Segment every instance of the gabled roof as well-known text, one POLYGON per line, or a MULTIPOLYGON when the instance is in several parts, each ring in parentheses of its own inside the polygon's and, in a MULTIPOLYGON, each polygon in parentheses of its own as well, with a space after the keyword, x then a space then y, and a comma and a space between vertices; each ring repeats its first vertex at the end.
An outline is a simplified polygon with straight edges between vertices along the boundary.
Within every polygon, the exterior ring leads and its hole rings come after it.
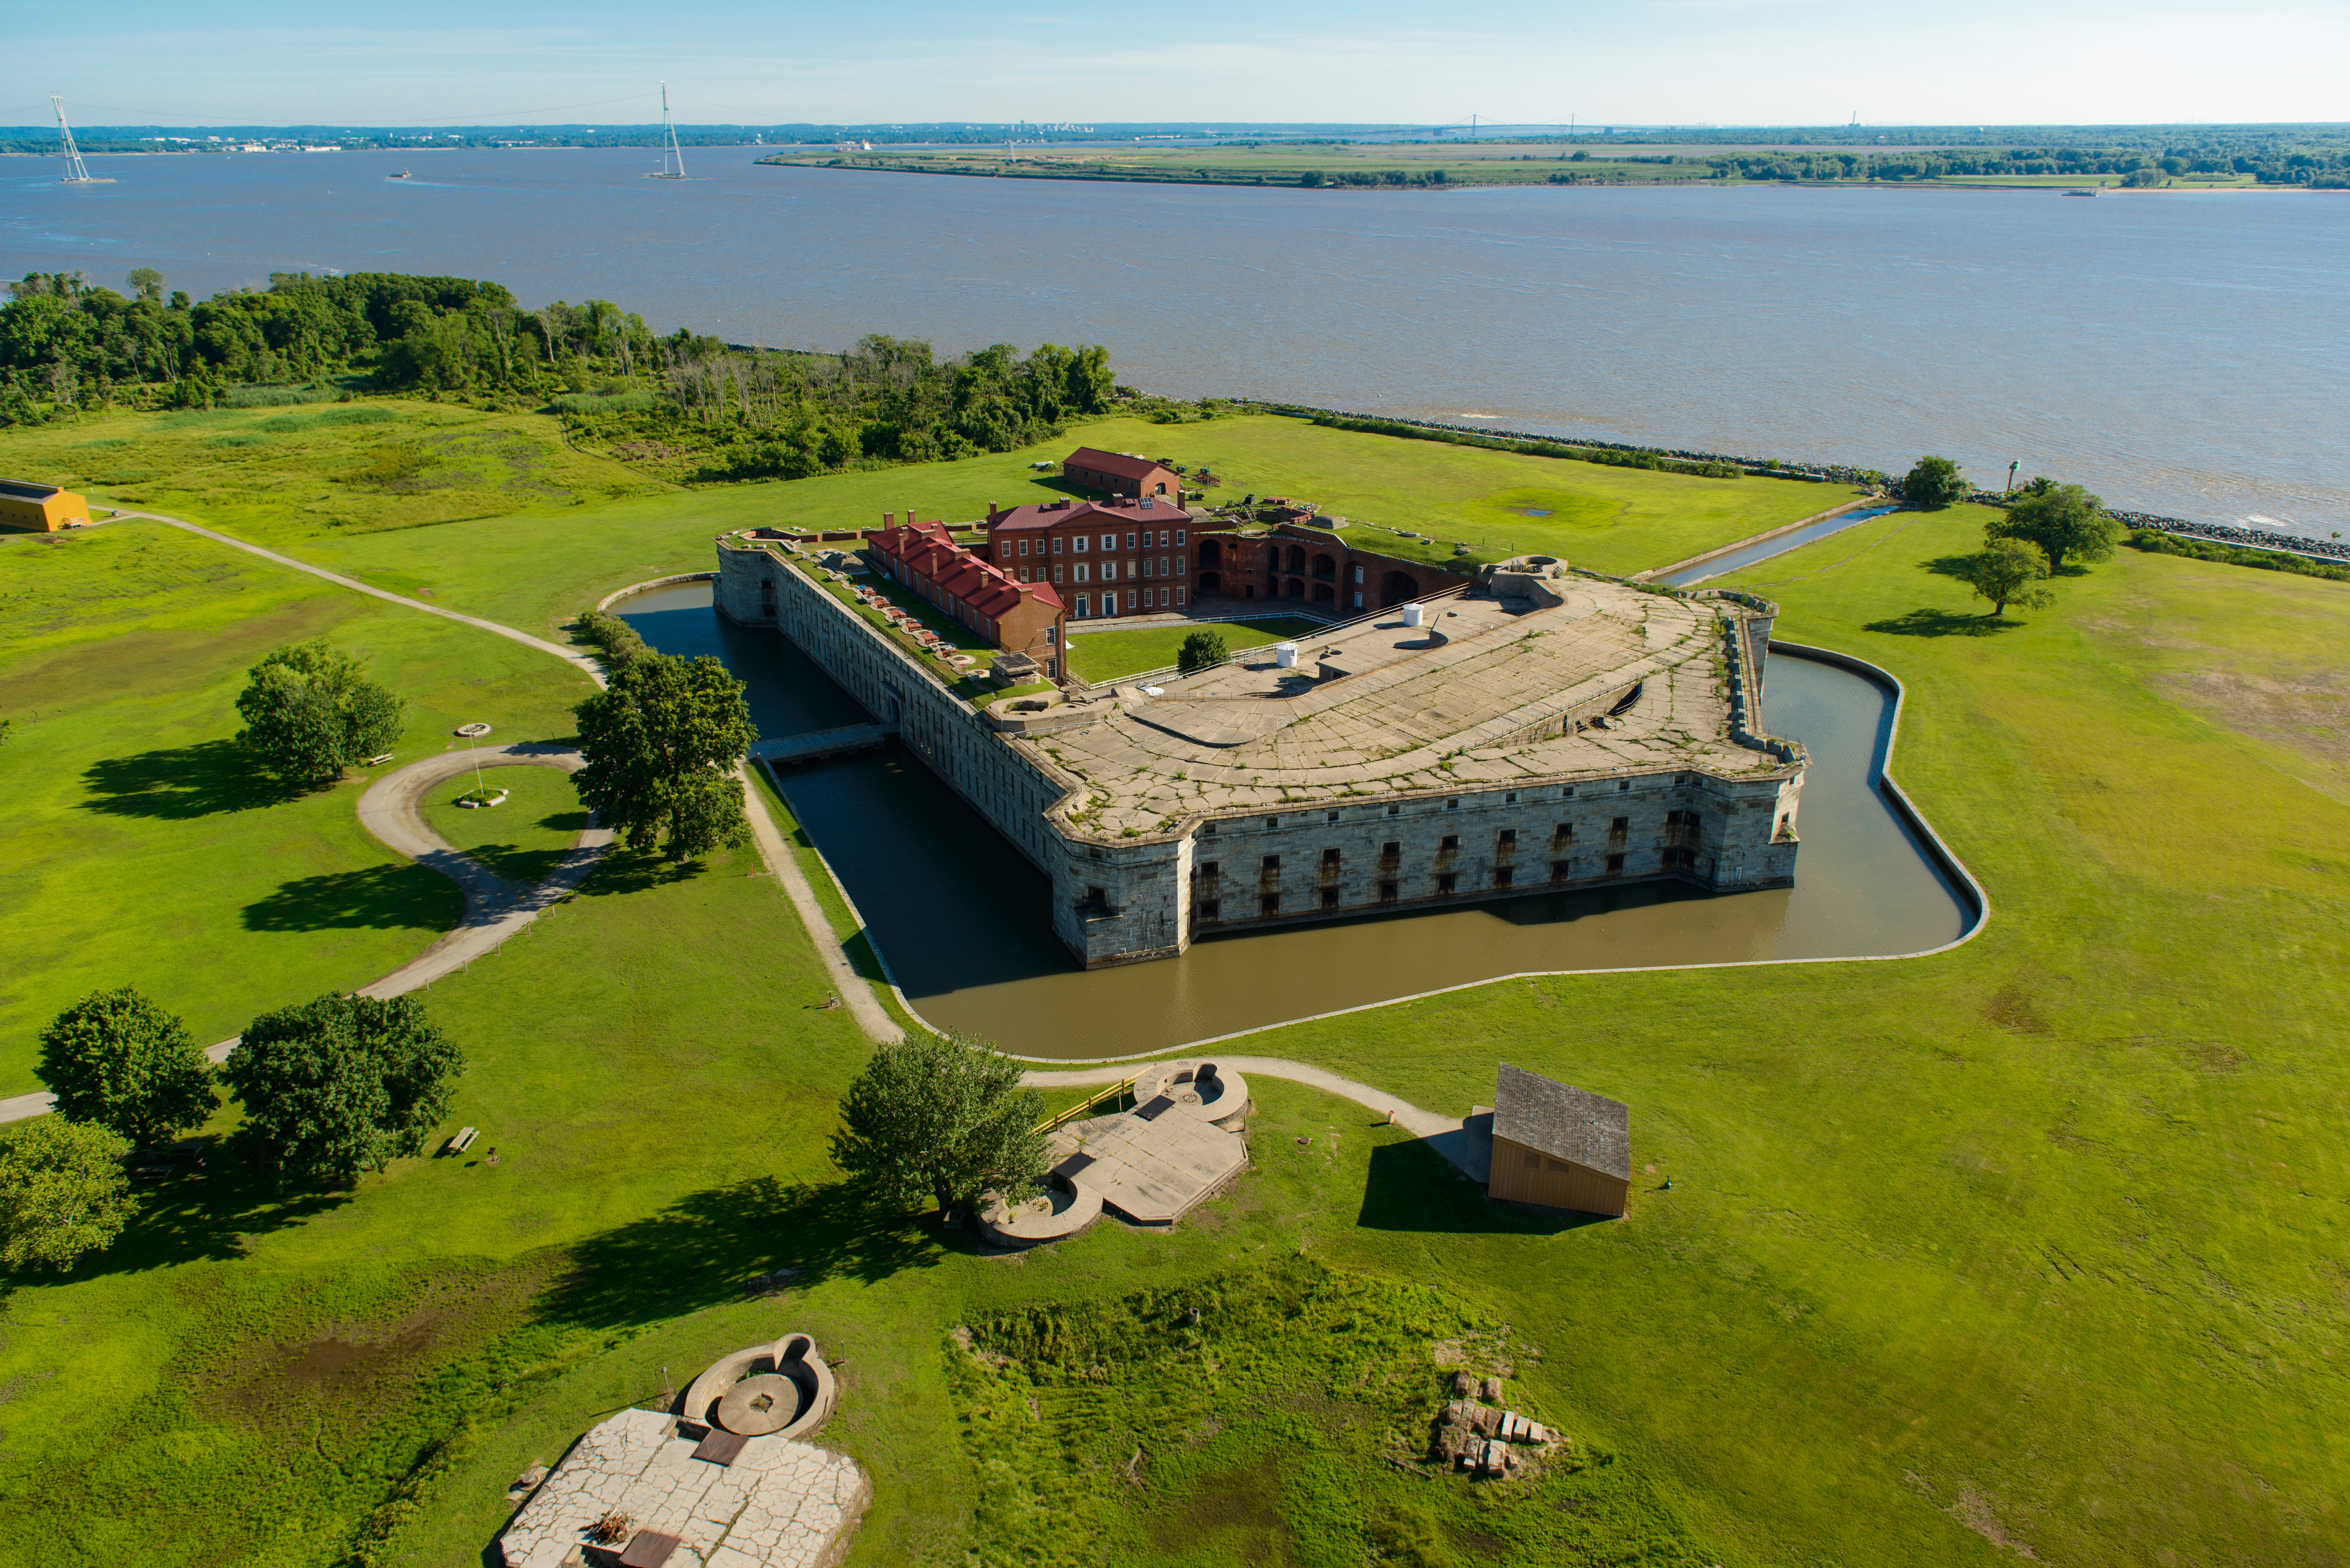
POLYGON ((1629 1179, 1628 1107, 1624 1104, 1503 1064, 1498 1070, 1492 1131, 1495 1137, 1618 1179, 1629 1179))
POLYGON ((1168 472, 1163 465, 1152 460, 1102 451, 1082 446, 1064 460, 1064 470, 1073 466, 1135 480, 1140 480, 1158 472, 1168 472))
POLYGON ((0 479, 0 494, 14 499, 39 502, 47 501, 63 493, 61 487, 36 483, 0 479))
POLYGON ((1167 498, 1146 498, 1157 504, 1147 507, 1128 497, 1114 501, 1077 501, 1025 504, 1000 513, 989 526, 991 533, 1005 530, 1045 530, 1073 524, 1087 525, 1099 521, 1113 526, 1130 526, 1139 519, 1152 521, 1154 527, 1161 521, 1188 524, 1191 520, 1188 512, 1167 498))

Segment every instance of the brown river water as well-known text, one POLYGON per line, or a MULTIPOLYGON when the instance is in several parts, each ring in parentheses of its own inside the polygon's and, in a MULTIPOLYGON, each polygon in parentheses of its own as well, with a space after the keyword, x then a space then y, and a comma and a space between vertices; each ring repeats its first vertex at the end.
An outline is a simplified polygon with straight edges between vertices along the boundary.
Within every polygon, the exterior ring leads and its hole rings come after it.
MULTIPOLYGON (((1077 1060, 1150 1053, 1293 1020, 1520 972, 1882 957, 1932 950, 1962 935, 1972 913, 1876 790, 1892 721, 1892 698, 1870 680, 1829 665, 1774 651, 1766 667, 1765 726, 1810 748, 1796 886, 1792 888, 1717 897, 1670 882, 1523 898, 1437 912, 1378 916, 1205 940, 1176 960, 1086 972, 1049 932, 1047 880, 923 765, 898 747, 783 772, 788 802, 856 904, 902 992, 930 1023, 984 1037, 1019 1055, 1077 1060)), ((682 655, 716 654, 745 682, 763 737, 863 722, 868 715, 778 632, 733 627, 713 612, 706 583, 649 591, 615 606, 657 649, 682 655)))

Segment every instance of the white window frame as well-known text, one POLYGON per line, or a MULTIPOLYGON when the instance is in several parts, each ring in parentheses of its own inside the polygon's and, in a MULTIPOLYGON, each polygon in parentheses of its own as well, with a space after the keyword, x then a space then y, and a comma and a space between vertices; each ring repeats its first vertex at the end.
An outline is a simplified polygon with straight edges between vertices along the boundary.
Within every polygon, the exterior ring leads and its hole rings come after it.
POLYGON ((1186 545, 1186 530, 1178 529, 1174 531, 1174 545, 1180 548, 1186 545))
POLYGON ((1088 546, 1088 536, 1080 535, 1074 537, 1074 553, 1085 553, 1088 546))

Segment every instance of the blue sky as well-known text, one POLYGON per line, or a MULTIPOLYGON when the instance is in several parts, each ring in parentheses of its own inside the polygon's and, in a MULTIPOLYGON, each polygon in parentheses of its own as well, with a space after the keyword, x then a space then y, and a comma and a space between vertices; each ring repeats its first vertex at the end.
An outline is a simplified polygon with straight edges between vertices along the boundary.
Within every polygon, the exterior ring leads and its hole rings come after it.
POLYGON ((1181 6, 1101 3, 1066 11, 1034 5, 649 5, 595 0, 483 6, 440 0, 369 10, 224 0, 203 6, 131 0, 127 5, 14 6, 0 55, 0 123, 37 123, 56 90, 79 123, 635 123, 659 117, 653 88, 665 78, 686 122, 1043 120, 1465 120, 1759 124, 2033 123, 2350 119, 2350 4, 2086 0, 1916 5, 1896 0, 1554 0, 1430 6, 1390 0, 1197 0, 1181 6))

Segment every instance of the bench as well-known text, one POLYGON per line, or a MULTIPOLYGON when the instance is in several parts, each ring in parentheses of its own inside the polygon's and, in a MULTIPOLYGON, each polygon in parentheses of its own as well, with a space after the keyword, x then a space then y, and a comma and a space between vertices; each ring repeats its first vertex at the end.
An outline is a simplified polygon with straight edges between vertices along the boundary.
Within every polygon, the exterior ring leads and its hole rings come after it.
POLYGON ((443 1152, 449 1155, 459 1155, 464 1153, 479 1137, 478 1129, 470 1126, 462 1128, 446 1142, 443 1152))

